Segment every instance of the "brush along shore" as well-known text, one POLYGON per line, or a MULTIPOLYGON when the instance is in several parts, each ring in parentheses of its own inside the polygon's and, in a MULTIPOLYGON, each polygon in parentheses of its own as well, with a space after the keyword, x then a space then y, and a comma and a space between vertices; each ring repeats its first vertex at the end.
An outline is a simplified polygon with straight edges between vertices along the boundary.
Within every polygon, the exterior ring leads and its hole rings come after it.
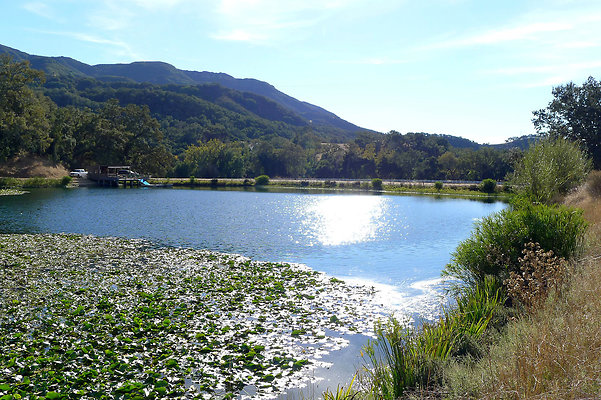
POLYGON ((325 179, 307 178, 303 179, 281 178, 268 178, 266 183, 261 184, 250 178, 191 178, 151 178, 147 180, 152 184, 172 185, 176 187, 183 187, 200 188, 204 187, 223 188, 249 187, 268 188, 289 188, 313 190, 339 190, 372 191, 387 193, 408 194, 445 195, 506 198, 511 196, 510 187, 498 185, 489 192, 483 190, 480 182, 449 182, 419 181, 406 180, 402 181, 386 180, 374 187, 374 180, 362 179, 325 179))
POLYGON ((244 257, 182 248, 155 247, 147 241, 60 234, 27 235, 7 234, 0 237, 0 397, 17 395, 43 398, 138 397, 214 398, 251 391, 258 397, 269 398, 297 386, 315 368, 323 366, 322 356, 347 344, 346 335, 371 334, 374 322, 383 314, 373 302, 374 288, 349 285, 303 266, 252 261, 244 257))

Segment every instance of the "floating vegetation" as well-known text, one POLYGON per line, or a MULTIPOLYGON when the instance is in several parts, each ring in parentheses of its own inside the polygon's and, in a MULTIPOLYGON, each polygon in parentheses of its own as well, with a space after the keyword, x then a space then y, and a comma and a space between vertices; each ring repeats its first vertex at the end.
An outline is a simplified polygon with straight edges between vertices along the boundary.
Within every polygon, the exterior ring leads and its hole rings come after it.
POLYGON ((28 193, 28 192, 21 190, 9 188, 2 188, 4 189, 0 189, 0 196, 7 196, 20 195, 28 193))
POLYGON ((0 398, 39 397, 52 399, 67 398, 226 398, 251 390, 256 397, 269 398, 299 385, 312 369, 325 366, 322 356, 349 343, 343 336, 356 333, 371 334, 374 321, 382 315, 373 303, 373 288, 349 285, 300 265, 256 262, 243 257, 182 248, 157 248, 147 241, 64 235, 0 235, 0 398))

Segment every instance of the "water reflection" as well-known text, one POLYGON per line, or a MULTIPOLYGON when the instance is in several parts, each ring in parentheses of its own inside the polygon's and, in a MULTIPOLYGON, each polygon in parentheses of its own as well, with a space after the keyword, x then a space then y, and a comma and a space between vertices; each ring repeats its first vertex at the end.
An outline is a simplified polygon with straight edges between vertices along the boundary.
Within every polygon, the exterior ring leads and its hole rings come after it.
POLYGON ((310 202, 306 202, 301 205, 301 212, 303 216, 301 231, 304 236, 308 237, 311 245, 319 244, 327 246, 354 244, 374 240, 385 231, 384 215, 388 206, 386 198, 378 196, 347 196, 316 196, 310 202))

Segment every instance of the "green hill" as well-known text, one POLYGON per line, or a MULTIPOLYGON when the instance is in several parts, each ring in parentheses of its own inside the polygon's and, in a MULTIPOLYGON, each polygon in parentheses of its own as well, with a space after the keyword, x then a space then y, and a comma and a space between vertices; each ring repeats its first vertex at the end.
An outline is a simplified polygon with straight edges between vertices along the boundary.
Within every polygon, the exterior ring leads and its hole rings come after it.
POLYGON ((224 73, 190 71, 180 70, 169 64, 162 62, 136 62, 128 64, 111 64, 89 65, 67 57, 46 57, 28 54, 12 48, 0 45, 0 53, 8 53, 17 61, 28 60, 33 68, 43 70, 50 77, 93 78, 103 81, 125 81, 163 85, 190 85, 216 84, 235 91, 246 92, 265 97, 294 113, 306 121, 306 125, 310 125, 325 133, 331 128, 336 136, 342 135, 350 138, 361 128, 320 107, 298 100, 278 90, 273 86, 265 82, 254 79, 238 79, 224 73))

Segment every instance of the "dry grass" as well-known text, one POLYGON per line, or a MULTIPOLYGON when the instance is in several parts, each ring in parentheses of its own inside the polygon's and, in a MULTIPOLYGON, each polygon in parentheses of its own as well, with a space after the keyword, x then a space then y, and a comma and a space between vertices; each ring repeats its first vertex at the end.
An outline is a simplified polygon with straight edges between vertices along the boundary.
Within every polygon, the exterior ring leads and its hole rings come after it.
POLYGON ((488 356, 477 362, 457 364, 450 369, 447 377, 452 394, 457 397, 499 399, 568 399, 601 398, 601 197, 592 197, 590 191, 582 188, 565 200, 569 205, 582 208, 590 226, 585 257, 574 264, 562 290, 550 294, 543 306, 529 316, 509 325, 498 343, 490 348, 488 356))

